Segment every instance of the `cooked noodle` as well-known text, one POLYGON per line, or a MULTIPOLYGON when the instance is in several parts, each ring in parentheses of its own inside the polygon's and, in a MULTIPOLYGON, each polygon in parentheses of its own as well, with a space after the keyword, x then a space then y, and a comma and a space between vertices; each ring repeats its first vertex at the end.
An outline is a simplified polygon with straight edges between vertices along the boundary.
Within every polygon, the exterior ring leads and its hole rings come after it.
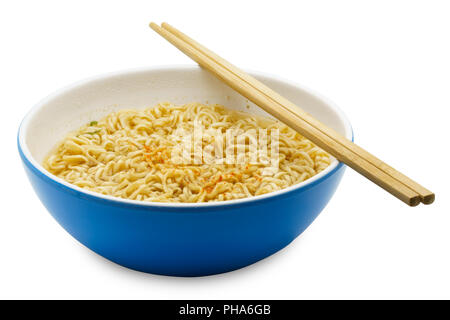
MULTIPOLYGON (((315 175, 327 167, 331 163, 330 155, 285 125, 277 121, 248 114, 235 112, 218 105, 206 105, 195 103, 178 106, 167 103, 143 110, 123 110, 112 113, 98 121, 93 121, 70 134, 52 151, 42 164, 49 172, 79 187, 106 195, 135 200, 159 202, 202 202, 230 200, 255 196, 279 190, 301 182, 315 175), (279 169, 274 175, 267 175, 264 170, 271 166, 267 163, 213 164, 176 163, 171 156, 174 149, 181 143, 175 134, 182 129, 192 133, 195 124, 201 126, 203 130, 214 129, 219 130, 223 133, 228 129, 257 130, 261 129, 279 130, 279 169)), ((210 138, 202 144, 214 142, 214 138, 210 138)), ((270 139, 267 140, 270 155, 270 139)))

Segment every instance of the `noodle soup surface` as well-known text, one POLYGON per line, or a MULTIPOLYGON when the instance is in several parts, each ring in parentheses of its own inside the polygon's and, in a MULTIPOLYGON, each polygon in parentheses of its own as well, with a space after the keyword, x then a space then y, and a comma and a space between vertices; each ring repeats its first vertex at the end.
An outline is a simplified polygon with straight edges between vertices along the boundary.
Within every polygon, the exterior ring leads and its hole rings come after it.
POLYGON ((256 196, 283 189, 312 177, 330 165, 331 159, 327 153, 293 130, 278 121, 228 109, 220 105, 206 105, 198 103, 179 105, 164 103, 151 108, 139 110, 129 109, 112 113, 99 120, 94 120, 68 135, 52 150, 43 163, 46 170, 72 184, 85 189, 106 195, 135 200, 157 202, 205 202, 231 200, 256 196))

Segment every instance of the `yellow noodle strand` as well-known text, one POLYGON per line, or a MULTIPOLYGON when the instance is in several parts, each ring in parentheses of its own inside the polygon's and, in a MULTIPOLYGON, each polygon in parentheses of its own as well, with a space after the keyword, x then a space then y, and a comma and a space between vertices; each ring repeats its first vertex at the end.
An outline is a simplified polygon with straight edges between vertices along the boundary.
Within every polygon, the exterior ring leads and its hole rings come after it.
MULTIPOLYGON (((123 110, 112 113, 97 122, 93 121, 70 134, 48 155, 43 164, 48 171, 74 185, 106 195, 142 201, 163 202, 199 202, 222 201, 250 197, 280 190, 310 178, 326 168, 331 162, 330 155, 288 127, 277 121, 236 112, 219 105, 206 105, 198 103, 175 105, 164 103, 148 109, 140 110, 123 110), (203 131, 212 130, 220 130, 224 136, 227 129, 240 129, 244 131, 264 129, 279 129, 279 170, 272 176, 265 175, 264 170, 269 165, 261 164, 174 164, 170 157, 172 149, 181 143, 180 139, 174 139, 175 133, 184 130, 193 133, 194 125, 200 125, 203 131)), ((208 137, 202 143, 207 144, 214 142, 214 137, 208 137)), ((268 149, 270 148, 270 139, 267 139, 268 149)), ((246 152, 250 148, 245 146, 246 152)))

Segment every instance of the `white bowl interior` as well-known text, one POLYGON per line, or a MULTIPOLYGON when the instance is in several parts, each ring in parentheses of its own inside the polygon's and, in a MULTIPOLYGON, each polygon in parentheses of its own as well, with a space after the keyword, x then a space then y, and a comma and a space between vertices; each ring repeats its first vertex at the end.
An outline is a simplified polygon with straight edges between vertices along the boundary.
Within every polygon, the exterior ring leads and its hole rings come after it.
MULTIPOLYGON (((233 109, 266 116, 270 116, 260 108, 235 91, 228 87, 209 73, 198 67, 167 67, 121 72, 89 79, 60 90, 42 101, 28 114, 21 128, 21 142, 24 143, 33 159, 40 164, 52 148, 68 133, 91 121, 99 119, 114 111, 126 108, 145 108, 153 106, 161 102, 168 102, 179 104, 194 102, 209 103, 217 103, 233 109)), ((258 79, 324 123, 350 139, 351 135, 351 129, 347 120, 340 110, 324 99, 298 86, 271 76, 251 73, 258 79)))

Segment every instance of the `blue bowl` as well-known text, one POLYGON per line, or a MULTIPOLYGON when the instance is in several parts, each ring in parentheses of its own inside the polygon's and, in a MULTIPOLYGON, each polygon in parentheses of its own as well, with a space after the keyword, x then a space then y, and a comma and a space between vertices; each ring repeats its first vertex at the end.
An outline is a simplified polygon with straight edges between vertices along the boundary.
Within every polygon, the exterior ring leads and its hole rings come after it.
MULTIPOLYGON (((49 173, 41 165, 42 160, 52 147, 68 132, 93 119, 97 119, 113 111, 125 108, 138 108, 151 106, 159 102, 187 103, 192 101, 217 103, 259 114, 265 114, 257 107, 198 67, 161 67, 128 71, 105 75, 82 81, 58 91, 36 105, 24 119, 19 130, 18 141, 19 152, 29 179, 36 193, 46 208, 64 229, 80 242, 103 257, 131 269, 157 274, 177 276, 203 276, 235 270, 256 262, 278 251, 290 243, 308 227, 326 205, 334 193, 343 175, 344 165, 335 160, 327 169, 307 181, 277 192, 251 198, 214 203, 189 204, 179 203, 148 203, 105 196, 76 187, 49 173)), ((256 77, 284 95, 310 113, 350 139, 352 135, 350 124, 340 110, 336 106, 308 90, 275 77, 252 73, 256 77)))

